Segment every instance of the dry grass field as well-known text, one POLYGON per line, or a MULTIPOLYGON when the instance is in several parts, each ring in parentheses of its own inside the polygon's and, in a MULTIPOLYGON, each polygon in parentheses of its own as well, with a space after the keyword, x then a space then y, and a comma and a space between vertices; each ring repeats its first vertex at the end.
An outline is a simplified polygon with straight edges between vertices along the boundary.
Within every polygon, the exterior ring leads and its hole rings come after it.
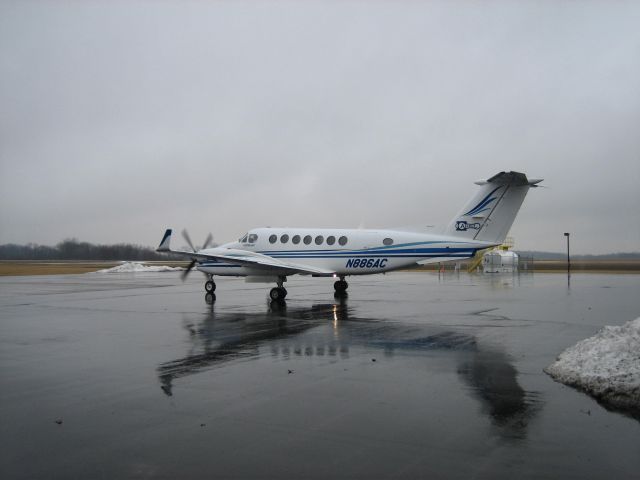
MULTIPOLYGON (((76 274, 91 272, 116 266, 123 262, 105 261, 0 261, 0 276, 47 275, 76 274)), ((589 272, 616 273, 640 273, 640 259, 636 260, 578 260, 572 261, 571 268, 572 273, 589 272)), ((532 270, 538 272, 555 272, 562 273, 566 272, 566 262, 554 260, 535 260, 532 270)), ((174 261, 152 261, 143 263, 147 265, 186 266, 188 262, 174 261)), ((438 263, 420 267, 411 271, 437 271, 439 267, 438 263)), ((443 264, 447 271, 455 269, 455 262, 443 264)), ((461 270, 466 271, 467 263, 461 261, 461 270)))
MULTIPOLYGON (((640 273, 640 259, 634 259, 630 260, 572 260, 571 265, 571 273, 595 273, 599 272, 604 273, 640 273)), ((565 260, 535 260, 532 267, 530 264, 528 270, 537 272, 562 273, 566 273, 567 269, 567 265, 565 260)), ((440 264, 430 264, 418 268, 417 270, 437 271, 440 264)), ((446 271, 455 269, 455 262, 443 264, 446 271)), ((460 263, 460 269, 466 272, 468 263, 464 261, 460 263)))
MULTIPOLYGON (((632 260, 575 260, 571 262, 571 272, 591 272, 640 273, 640 259, 632 260)), ((566 272, 567 266, 566 261, 546 260, 536 260, 534 263, 534 270, 547 272, 566 272)))

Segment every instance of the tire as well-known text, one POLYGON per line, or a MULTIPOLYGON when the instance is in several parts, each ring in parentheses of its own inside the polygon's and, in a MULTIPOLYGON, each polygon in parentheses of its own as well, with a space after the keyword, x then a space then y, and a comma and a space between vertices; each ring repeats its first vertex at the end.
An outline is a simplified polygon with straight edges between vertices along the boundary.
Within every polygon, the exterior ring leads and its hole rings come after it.
POLYGON ((348 285, 346 281, 339 280, 334 283, 334 288, 337 293, 343 293, 347 291, 348 285))
POLYGON ((205 288, 206 292, 211 293, 215 292, 216 288, 216 284, 212 281, 207 281, 205 284, 205 288))
POLYGON ((280 288, 276 287, 272 288, 269 294, 271 300, 276 301, 282 300, 284 297, 283 293, 280 288))

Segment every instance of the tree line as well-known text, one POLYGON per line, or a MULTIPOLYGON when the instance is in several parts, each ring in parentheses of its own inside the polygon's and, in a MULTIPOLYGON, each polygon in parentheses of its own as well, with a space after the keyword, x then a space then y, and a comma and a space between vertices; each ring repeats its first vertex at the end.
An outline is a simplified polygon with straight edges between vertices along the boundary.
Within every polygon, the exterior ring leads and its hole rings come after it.
POLYGON ((0 245, 0 259, 5 260, 138 260, 142 261, 149 260, 171 260, 180 258, 169 255, 156 253, 151 247, 125 243, 109 245, 98 245, 87 242, 82 242, 74 238, 64 240, 53 246, 47 246, 30 243, 25 245, 11 244, 0 245))

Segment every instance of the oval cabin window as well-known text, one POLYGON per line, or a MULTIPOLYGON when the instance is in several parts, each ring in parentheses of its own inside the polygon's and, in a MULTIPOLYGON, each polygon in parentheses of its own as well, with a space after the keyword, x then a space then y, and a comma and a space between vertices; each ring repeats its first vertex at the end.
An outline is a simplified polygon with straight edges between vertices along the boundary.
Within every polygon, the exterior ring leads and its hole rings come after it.
POLYGON ((393 245, 394 242, 393 239, 389 238, 385 238, 383 241, 383 243, 385 246, 389 246, 393 245))
POLYGON ((273 234, 269 237, 269 242, 272 244, 276 242, 277 240, 277 235, 273 234))

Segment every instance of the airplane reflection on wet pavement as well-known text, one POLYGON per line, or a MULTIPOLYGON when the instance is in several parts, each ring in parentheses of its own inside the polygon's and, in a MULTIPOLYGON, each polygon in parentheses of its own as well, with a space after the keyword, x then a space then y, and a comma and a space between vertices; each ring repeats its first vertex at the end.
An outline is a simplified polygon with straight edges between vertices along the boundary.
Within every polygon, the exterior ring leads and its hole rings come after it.
POLYGON ((565 276, 553 274, 494 276, 405 272, 354 280, 349 298, 337 301, 314 281, 300 278, 290 284, 292 295, 287 305, 268 305, 264 291, 234 280, 221 281, 219 298, 211 305, 203 300, 199 282, 178 283, 177 274, 62 276, 0 279, 1 290, 3 447, 0 460, 5 478, 92 478, 98 475, 105 478, 475 478, 479 479, 596 478, 635 478, 640 468, 637 443, 640 425, 635 419, 603 409, 590 396, 552 380, 542 371, 561 351, 608 324, 618 325, 638 316, 637 277, 591 273, 572 276, 570 293, 565 276))
POLYGON ((287 306, 284 302, 267 303, 263 312, 224 312, 209 301, 206 314, 183 314, 183 326, 189 337, 189 353, 184 357, 162 363, 156 368, 162 391, 168 396, 174 395, 174 380, 224 366, 230 362, 255 359, 267 356, 278 357, 327 356, 342 359, 348 358, 353 347, 363 347, 380 351, 386 359, 398 354, 422 355, 424 369, 429 369, 430 353, 441 353, 451 359, 451 368, 469 391, 480 403, 482 413, 489 417, 492 425, 500 435, 512 438, 525 438, 528 423, 542 407, 542 400, 537 392, 525 391, 517 381, 518 372, 511 362, 509 355, 494 345, 484 345, 475 336, 448 328, 416 324, 406 324, 355 316, 349 307, 347 298, 337 298, 335 302, 315 304, 308 308, 287 306))

